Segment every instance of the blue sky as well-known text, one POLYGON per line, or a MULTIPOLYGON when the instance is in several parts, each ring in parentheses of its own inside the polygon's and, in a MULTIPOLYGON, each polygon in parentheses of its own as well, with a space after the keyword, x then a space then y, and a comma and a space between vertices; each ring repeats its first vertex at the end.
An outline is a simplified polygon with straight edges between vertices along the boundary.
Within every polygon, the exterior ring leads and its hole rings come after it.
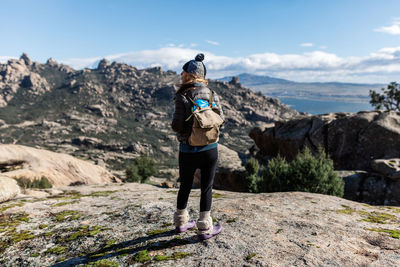
POLYGON ((178 70, 183 63, 195 56, 196 52, 204 52, 206 56, 205 64, 209 67, 209 76, 213 78, 245 72, 267 75, 301 81, 390 82, 400 75, 400 0, 343 0, 327 1, 323 0, 227 1, 156 1, 48 0, 23 1, 17 0, 1 1, 0 17, 3 25, 0 29, 0 62, 12 57, 19 57, 24 51, 34 60, 45 62, 49 57, 77 68, 92 66, 102 57, 144 67, 159 65, 166 69, 178 70))

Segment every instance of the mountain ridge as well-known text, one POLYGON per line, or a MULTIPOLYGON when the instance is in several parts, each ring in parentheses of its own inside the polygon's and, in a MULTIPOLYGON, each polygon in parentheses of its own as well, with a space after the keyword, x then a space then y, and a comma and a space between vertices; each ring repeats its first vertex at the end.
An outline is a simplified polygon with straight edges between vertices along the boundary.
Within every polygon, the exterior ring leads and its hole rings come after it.
MULTIPOLYGON (((251 80, 252 79, 259 79, 258 85, 259 84, 274 83, 274 82, 279 83, 277 82, 286 83, 308 84, 331 84, 352 85, 377 85, 382 86, 386 84, 374 83, 362 83, 340 82, 336 81, 322 82, 301 82, 289 80, 288 79, 278 78, 266 75, 259 75, 247 73, 242 73, 237 75, 231 76, 227 76, 220 78, 215 79, 217 80, 229 82, 233 77, 238 77, 240 80, 242 84, 247 86, 251 80), (261 80, 264 79, 266 80, 261 80)), ((257 85, 258 84, 253 84, 253 85, 257 85)))
MULTIPOLYGON (((33 146, 38 146, 58 152, 64 152, 97 162, 104 162, 115 169, 122 169, 124 164, 142 153, 146 153, 158 158, 162 158, 165 166, 176 166, 176 156, 178 144, 176 137, 170 127, 174 106, 173 98, 181 79, 174 71, 164 71, 159 67, 140 69, 126 64, 101 60, 96 69, 75 70, 66 65, 60 64, 50 59, 44 64, 31 61, 27 55, 23 54, 20 59, 14 59, 0 65, 0 142, 33 146)), ((226 122, 220 138, 221 142, 236 151, 244 154, 253 143, 247 134, 252 127, 276 121, 289 119, 301 115, 277 100, 252 91, 238 83, 209 80, 209 86, 220 95, 222 107, 226 116, 226 122)))
MULTIPOLYGON (((321 100, 353 101, 369 101, 369 90, 379 90, 387 85, 378 83, 374 84, 355 83, 335 82, 296 82, 294 81, 266 76, 243 73, 236 76, 234 76, 239 78, 241 84, 252 88, 263 93, 263 94, 278 98, 283 97, 289 97, 306 99, 321 100)), ((233 78, 231 76, 227 76, 216 80, 227 81, 233 78)))

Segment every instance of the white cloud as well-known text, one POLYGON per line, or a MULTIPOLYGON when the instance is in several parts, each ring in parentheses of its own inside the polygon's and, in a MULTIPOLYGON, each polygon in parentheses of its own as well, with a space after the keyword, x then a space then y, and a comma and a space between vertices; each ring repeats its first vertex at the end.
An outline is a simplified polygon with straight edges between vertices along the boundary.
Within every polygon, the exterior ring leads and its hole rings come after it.
POLYGON ((95 63, 99 62, 102 58, 103 57, 93 57, 91 58, 72 58, 60 61, 62 62, 62 63, 70 66, 75 69, 91 68, 94 67, 95 63))
MULTIPOLYGON (((322 51, 315 51, 299 54, 285 54, 269 53, 253 54, 242 57, 230 57, 218 55, 206 51, 202 51, 192 48, 184 48, 183 47, 165 47, 153 50, 145 50, 120 54, 105 56, 108 60, 130 64, 138 68, 144 68, 152 66, 160 66, 166 70, 170 69, 179 72, 184 63, 194 58, 196 54, 201 52, 205 54, 204 64, 206 65, 209 78, 219 78, 225 76, 236 75, 242 73, 248 73, 273 76, 298 81, 331 81, 373 83, 385 83, 399 79, 400 75, 400 47, 383 48, 378 51, 363 57, 341 57, 335 54, 322 51)), ((63 60, 60 61, 77 69, 96 66, 98 61, 102 58, 78 58, 63 60)))
POLYGON ((18 59, 16 57, 8 56, 0 56, 0 62, 3 63, 4 63, 11 59, 18 59))
POLYGON ((320 46, 320 49, 327 49, 329 47, 322 45, 324 46, 320 46))
POLYGON ((303 47, 313 47, 313 43, 301 43, 300 46, 303 47))
POLYGON ((400 35, 400 19, 398 18, 396 19, 394 19, 393 24, 390 26, 383 26, 379 28, 375 29, 374 30, 374 31, 379 32, 381 32, 393 35, 400 35))
POLYGON ((212 45, 218 46, 221 44, 219 42, 208 40, 206 40, 206 42, 212 45))

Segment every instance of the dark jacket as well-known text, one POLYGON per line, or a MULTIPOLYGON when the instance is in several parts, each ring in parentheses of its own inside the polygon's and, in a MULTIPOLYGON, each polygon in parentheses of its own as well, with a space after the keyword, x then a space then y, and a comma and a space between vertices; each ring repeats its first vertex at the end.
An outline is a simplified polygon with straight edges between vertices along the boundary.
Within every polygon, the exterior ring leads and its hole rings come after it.
MULTIPOLYGON (((188 122, 184 121, 192 114, 192 108, 193 104, 186 98, 184 94, 185 94, 193 100, 202 99, 209 101, 210 93, 210 89, 206 87, 206 85, 202 83, 194 83, 194 89, 190 88, 176 94, 174 99, 175 103, 175 111, 173 116, 173 120, 171 124, 172 129, 177 133, 178 141, 185 144, 188 144, 188 139, 191 133, 193 122, 193 116, 188 122)), ((218 95, 213 90, 213 101, 218 109, 223 120, 225 120, 218 95)))

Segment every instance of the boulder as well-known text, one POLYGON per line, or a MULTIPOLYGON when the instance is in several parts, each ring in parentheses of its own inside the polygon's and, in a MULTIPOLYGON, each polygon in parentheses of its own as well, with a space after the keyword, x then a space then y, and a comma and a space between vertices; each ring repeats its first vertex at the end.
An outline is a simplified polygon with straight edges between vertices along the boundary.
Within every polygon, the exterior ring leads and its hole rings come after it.
POLYGON ((388 177, 392 179, 400 179, 400 161, 399 157, 394 159, 380 159, 374 160, 371 162, 371 166, 373 170, 388 177))
POLYGON ((94 148, 101 147, 102 145, 102 140, 99 139, 94 137, 78 136, 80 137, 78 137, 71 139, 71 143, 74 145, 81 146, 89 147, 90 148, 94 148))
POLYGON ((13 99, 19 87, 19 85, 24 78, 25 77, 30 75, 30 71, 28 67, 25 63, 26 62, 24 58, 18 59, 12 59, 7 62, 7 64, 0 64, 0 107, 3 107, 7 106, 9 101, 13 99))
POLYGON ((362 202, 375 205, 393 205, 400 206, 400 180, 394 180, 377 173, 370 173, 363 171, 337 171, 338 175, 343 179, 345 183, 344 198, 350 200, 362 202))
POLYGON ((368 173, 364 171, 339 171, 338 174, 344 181, 345 183, 344 193, 343 197, 350 200, 357 201, 362 201, 361 191, 362 191, 361 187, 365 178, 368 176, 368 173))
MULTIPOLYGON (((234 151, 223 145, 219 144, 218 149, 219 154, 218 165, 215 176, 214 181, 213 188, 223 190, 242 192, 246 192, 245 173, 245 169, 242 165, 242 162, 237 152, 234 151)), ((201 174, 200 170, 197 170, 195 174, 194 182, 193 184, 195 188, 200 188, 201 174)))
MULTIPOLYGON (((385 199, 388 185, 388 183, 385 178, 386 177, 372 176, 367 176, 362 183, 361 192, 361 197, 362 201, 370 204, 377 205, 381 205, 385 203, 385 199)), ((400 201, 399 197, 395 197, 398 202, 400 201)))
POLYGON ((32 62, 28 55, 25 53, 24 53, 20 56, 20 60, 24 60, 22 61, 27 65, 32 65, 32 62))
POLYGON ((90 105, 86 108, 88 109, 99 116, 106 117, 110 115, 110 113, 105 109, 107 108, 99 104, 94 104, 96 105, 90 105))
POLYGON ((30 74, 24 77, 21 82, 20 86, 29 90, 31 94, 35 95, 39 95, 44 93, 48 91, 50 91, 50 87, 45 79, 40 76, 39 74, 35 73, 30 73, 30 74))
POLYGON ((99 61, 99 63, 97 67, 97 69, 101 70, 105 70, 106 68, 110 66, 110 64, 109 60, 108 60, 104 58, 103 59, 99 61))
POLYGON ((390 178, 390 184, 389 182, 386 188, 386 192, 384 201, 385 202, 381 204, 388 205, 393 205, 400 206, 400 180, 391 180, 390 178))
POLYGON ((0 175, 0 202, 2 202, 10 200, 14 198, 19 194, 20 194, 20 188, 18 185, 16 180, 3 175, 0 175))
POLYGON ((240 78, 237 76, 233 76, 230 82, 229 83, 233 85, 237 85, 240 84, 240 78))
POLYGON ((115 176, 101 166, 95 165, 90 162, 78 159, 66 154, 51 152, 51 151, 18 145, 0 145, 0 169, 4 171, 2 175, 12 178, 19 178, 23 177, 31 180, 38 179, 44 176, 49 180, 54 187, 64 186, 78 182, 85 184, 99 184, 110 183, 119 181, 115 176))

